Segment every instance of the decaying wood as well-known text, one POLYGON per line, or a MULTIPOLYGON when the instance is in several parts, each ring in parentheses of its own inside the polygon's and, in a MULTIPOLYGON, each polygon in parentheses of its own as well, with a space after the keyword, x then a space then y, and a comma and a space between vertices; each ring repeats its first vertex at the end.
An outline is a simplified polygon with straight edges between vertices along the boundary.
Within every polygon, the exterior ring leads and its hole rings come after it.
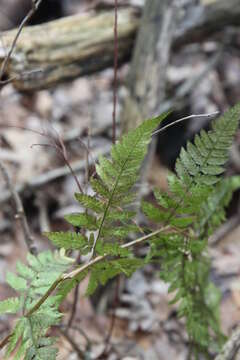
MULTIPOLYGON (((47 87, 52 86, 61 81, 64 81, 101 70, 113 64, 114 42, 113 35, 114 17, 112 11, 107 11, 96 14, 92 13, 79 15, 68 17, 42 25, 25 28, 17 43, 10 63, 7 70, 7 76, 14 79, 14 85, 21 90, 34 90, 47 87)), ((119 9, 118 20, 119 54, 119 61, 122 62, 129 58, 135 34, 138 24, 138 18, 136 12, 133 8, 119 9)), ((13 31, 5 32, 1 34, 2 45, 0 49, 0 56, 3 60, 7 50, 10 48, 17 31, 13 31)))
MULTIPOLYGON (((22 90, 34 90, 49 87, 61 82, 98 71, 113 65, 114 39, 113 29, 114 17, 114 11, 103 11, 97 14, 93 12, 88 14, 72 16, 39 26, 25 28, 18 42, 7 71, 7 77, 16 78, 14 82, 15 86, 22 90)), ((206 39, 210 35, 220 30, 225 26, 232 25, 239 26, 240 10, 240 0, 219 0, 211 4, 196 6, 185 13, 184 20, 175 31, 173 44, 175 48, 184 44, 206 39)), ((118 20, 119 46, 119 62, 129 60, 133 46, 135 37, 139 24, 139 15, 135 8, 128 7, 119 9, 118 20)), ((0 54, 1 63, 17 32, 13 31, 1 33, 0 54)), ((148 22, 153 23, 159 21, 154 14, 148 22)))
MULTIPOLYGON (((175 0, 147 0, 145 6, 131 64, 128 82, 128 94, 125 99, 120 121, 123 133, 125 133, 141 124, 144 119, 150 117, 154 116, 165 97, 166 83, 166 72, 169 61, 171 50, 174 31, 176 26, 179 12, 175 0), (150 20, 155 17, 155 21, 150 20)), ((153 137, 148 153, 142 165, 139 183, 144 183, 155 152, 157 137, 153 137)), ((144 193, 144 187, 139 185, 138 201, 140 201, 144 193)))
POLYGON ((123 108, 121 122, 124 133, 137 127, 145 118, 153 116, 158 106, 163 100, 165 96, 166 72, 169 61, 170 51, 172 44, 173 34, 175 29, 177 9, 173 0, 164 0, 160 2, 157 0, 147 0, 137 38, 128 80, 128 93, 123 108), (156 21, 150 21, 155 17, 156 21))

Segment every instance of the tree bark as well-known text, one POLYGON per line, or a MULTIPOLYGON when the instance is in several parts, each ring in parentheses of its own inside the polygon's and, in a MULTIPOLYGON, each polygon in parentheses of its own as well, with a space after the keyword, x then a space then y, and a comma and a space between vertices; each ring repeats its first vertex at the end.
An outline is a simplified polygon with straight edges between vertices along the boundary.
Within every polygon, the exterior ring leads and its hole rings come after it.
POLYGON ((135 128, 147 117, 153 116, 158 106, 163 100, 165 96, 166 70, 169 60, 169 55, 172 42, 173 33, 176 19, 174 13, 173 1, 163 0, 159 2, 158 0, 147 0, 144 11, 134 51, 128 82, 128 93, 124 104, 121 118, 121 122, 124 133, 135 128), (151 20, 155 17, 155 21, 151 20))
MULTIPOLYGON (((166 72, 170 57, 174 32, 178 22, 179 8, 176 0, 147 0, 145 6, 141 23, 136 42, 128 80, 128 93, 125 99, 120 121, 122 128, 122 132, 125 133, 141 124, 144 119, 152 117, 158 110, 165 97, 166 89, 166 72)), ((156 149, 156 137, 154 137, 149 147, 147 155, 142 165, 140 177, 138 184, 138 195, 137 202, 141 201, 145 191, 144 183, 156 149)))
POLYGON ((177 19, 176 18, 177 10, 173 0, 163 0, 159 2, 158 0, 147 0, 136 42, 128 81, 128 94, 125 101, 122 113, 121 122, 124 133, 137 127, 145 118, 153 116, 158 107, 158 104, 162 102, 165 96, 166 70, 169 62, 170 50, 172 45, 172 41, 177 19))
MULTIPOLYGON (((103 12, 72 16, 38 26, 25 28, 19 39, 7 71, 6 77, 15 79, 13 84, 21 90, 36 90, 53 86, 58 83, 104 69, 113 64, 114 42, 113 28, 114 24, 114 11, 103 11, 103 12), (42 72, 37 72, 38 68, 42 72)), ((174 33, 173 42, 173 48, 177 49, 182 45, 194 42, 203 41, 211 35, 221 30, 226 26, 231 25, 240 26, 240 0, 219 0, 208 5, 198 5, 186 11, 184 19, 174 33)), ((129 61, 139 23, 139 14, 135 8, 127 7, 119 10, 119 62, 129 61)), ((16 35, 16 30, 1 33, 0 52, 0 64, 16 35)), ((145 25, 151 30, 159 21, 155 13, 145 25)))

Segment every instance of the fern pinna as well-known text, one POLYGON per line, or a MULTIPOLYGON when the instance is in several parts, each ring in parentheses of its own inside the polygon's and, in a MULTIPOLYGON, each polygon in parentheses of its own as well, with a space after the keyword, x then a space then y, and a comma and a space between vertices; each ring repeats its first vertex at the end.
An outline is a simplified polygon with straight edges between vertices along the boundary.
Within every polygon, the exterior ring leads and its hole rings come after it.
POLYGON ((100 284, 104 284, 110 279, 121 273, 130 276, 136 269, 153 260, 161 263, 161 277, 170 284, 169 291, 176 293, 172 302, 179 302, 179 315, 184 317, 193 353, 215 351, 224 338, 220 331, 218 310, 219 294, 213 284, 209 282, 209 272, 210 266, 207 254, 207 238, 224 219, 224 210, 232 196, 232 192, 240 186, 240 178, 221 179, 219 176, 227 159, 227 154, 238 125, 240 106, 236 106, 213 124, 213 129, 208 132, 202 131, 195 139, 194 144, 188 143, 186 150, 182 149, 180 156, 176 164, 176 175, 169 175, 169 194, 155 190, 156 206, 143 201, 142 208, 146 216, 159 224, 158 229, 152 232, 146 229, 146 235, 126 243, 129 233, 137 235, 139 230, 134 221, 135 213, 129 209, 135 198, 133 188, 136 183, 153 131, 168 114, 147 121, 126 136, 112 148, 110 159, 100 158, 96 168, 98 176, 91 179, 91 184, 95 194, 91 196, 86 194, 76 194, 76 198, 86 210, 81 213, 68 215, 66 219, 69 223, 80 228, 81 232, 52 232, 45 235, 61 250, 55 254, 48 252, 36 256, 28 255, 28 266, 19 263, 17 267, 18 277, 8 274, 8 282, 21 296, 0 302, 0 313, 12 313, 23 312, 13 331, 4 343, 8 343, 7 356, 14 351, 15 359, 55 359, 57 352, 47 330, 53 325, 57 325, 61 318, 58 306, 75 285, 90 273, 87 295, 91 295, 100 284), (69 250, 79 250, 82 255, 88 255, 89 261, 79 266, 64 253, 69 250), (146 259, 136 257, 132 249, 135 245, 148 241, 151 245, 146 259))

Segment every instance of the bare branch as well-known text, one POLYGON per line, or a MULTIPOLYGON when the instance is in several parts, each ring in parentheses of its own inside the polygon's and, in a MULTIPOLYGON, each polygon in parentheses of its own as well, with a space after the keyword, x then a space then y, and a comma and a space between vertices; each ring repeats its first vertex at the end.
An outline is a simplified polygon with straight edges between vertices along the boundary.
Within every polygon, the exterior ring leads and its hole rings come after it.
POLYGON ((62 336, 66 338, 66 339, 70 344, 77 354, 79 359, 83 359, 83 360, 87 357, 85 357, 85 352, 80 349, 78 345, 68 333, 68 332, 60 327, 58 327, 58 330, 62 336))
POLYGON ((22 202, 17 192, 14 187, 9 174, 6 167, 5 166, 1 161, 0 164, 0 171, 1 171, 6 184, 8 189, 9 189, 11 196, 15 205, 16 213, 15 218, 19 220, 23 231, 25 242, 29 251, 33 254, 37 254, 37 249, 35 245, 34 244, 34 239, 30 231, 26 216, 22 202))
MULTIPOLYGON (((19 37, 24 27, 27 23, 30 20, 37 10, 42 1, 43 0, 32 0, 32 6, 30 10, 23 20, 22 21, 14 38, 11 46, 2 64, 0 71, 0 80, 2 80, 3 76, 4 76, 10 60, 12 54, 14 50, 19 37)), ((10 81, 6 82, 9 83, 10 81)))
MULTIPOLYGON (((113 101, 112 124, 112 143, 115 144, 116 140, 116 116, 117 94, 117 85, 118 67, 118 0, 115 0, 114 3, 114 73, 113 96, 113 101)), ((117 279, 115 291, 113 311, 111 316, 110 325, 107 336, 106 335, 105 346, 102 355, 107 355, 108 350, 109 346, 112 336, 116 320, 116 309, 118 305, 119 301, 120 280, 120 276, 117 279)))
MULTIPOLYGON (((62 178, 70 174, 69 167, 65 166, 59 167, 36 176, 23 184, 17 184, 16 187, 17 192, 20 193, 24 192, 27 189, 39 189, 47 184, 62 178)), ((104 155, 110 152, 110 146, 111 145, 107 144, 100 149, 92 150, 92 155, 89 159, 89 165, 94 164, 96 159, 101 155, 104 155)), ((74 161, 70 163, 70 164, 74 172, 76 173, 85 169, 86 163, 85 159, 74 161)), ((8 200, 11 196, 11 192, 9 190, 4 193, 0 193, 0 204, 8 200)))
POLYGON ((118 0, 115 0, 114 13, 114 75, 113 94, 113 103, 112 122, 113 126, 112 127, 112 139, 113 145, 116 141, 116 114, 117 94, 117 80, 118 60, 118 0))
POLYGON ((220 353, 215 359, 216 360, 232 360, 236 359, 236 356, 240 347, 240 327, 238 327, 232 334, 228 341, 225 344, 222 351, 220 353))
POLYGON ((170 127, 175 126, 177 124, 193 118, 199 118, 203 117, 207 118, 216 116, 216 115, 220 113, 217 110, 216 112, 203 114, 193 115, 195 114, 185 117, 181 118, 165 126, 160 129, 155 131, 152 135, 153 136, 163 132, 170 127))

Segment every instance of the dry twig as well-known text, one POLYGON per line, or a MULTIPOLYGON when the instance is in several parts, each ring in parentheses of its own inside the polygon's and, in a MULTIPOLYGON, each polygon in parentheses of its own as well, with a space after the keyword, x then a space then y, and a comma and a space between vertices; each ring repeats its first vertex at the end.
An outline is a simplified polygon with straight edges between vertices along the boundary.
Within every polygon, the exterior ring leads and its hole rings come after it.
MULTIPOLYGON (((78 302, 79 294, 80 283, 78 282, 74 290, 74 298, 72 307, 71 312, 68 323, 68 327, 67 331, 68 331, 70 327, 71 327, 77 311, 77 306, 78 302)), ((90 143, 90 131, 91 130, 87 129, 87 136, 86 155, 86 159, 85 178, 85 184, 86 188, 87 188, 89 180, 89 163, 90 143)), ((81 252, 79 251, 77 258, 77 264, 80 264, 81 256, 81 252)), ((77 227, 76 231, 78 232, 79 230, 77 227)), ((86 208, 86 212, 87 214, 87 210, 86 208)))
MULTIPOLYGON (((16 192, 21 193, 28 189, 38 189, 52 182, 62 178, 70 174, 69 168, 65 165, 43 173, 39 175, 37 175, 32 179, 23 184, 16 184, 16 192)), ((111 145, 107 144, 100 149, 92 150, 92 155, 89 159, 90 165, 95 163, 96 158, 97 160, 100 155, 104 155, 110 152, 110 146, 111 145)), ((85 159, 81 159, 70 163, 72 169, 75 173, 84 170, 86 165, 85 159)), ((8 200, 11 196, 11 192, 9 190, 0 194, 0 204, 8 200)))
POLYGON ((118 60, 118 0, 115 0, 114 13, 114 76, 113 95, 113 104, 112 123, 112 132, 113 130, 112 138, 113 144, 115 143, 116 139, 116 114, 117 94, 117 80, 118 60))
POLYGON ((12 81, 15 80, 15 76, 11 79, 6 80, 2 80, 3 76, 4 76, 6 71, 12 54, 14 50, 19 37, 24 27, 32 17, 38 9, 39 5, 41 4, 42 0, 32 0, 32 6, 30 10, 23 20, 22 21, 14 38, 11 46, 2 64, 0 71, 0 83, 3 85, 12 81))
MULTIPOLYGON (((115 0, 114 5, 114 73, 113 96, 113 102, 112 125, 112 143, 115 144, 116 140, 116 116, 117 94, 117 84, 118 62, 118 0, 115 0)), ((104 350, 103 351, 103 355, 107 355, 108 350, 109 346, 112 336, 115 325, 116 319, 116 311, 119 301, 120 280, 120 276, 117 279, 115 291, 113 309, 110 321, 110 326, 106 337, 104 350)))
POLYGON ((58 330, 63 337, 68 341, 77 354, 79 359, 86 359, 85 354, 85 352, 80 349, 78 345, 69 334, 68 332, 60 327, 58 327, 58 330))
POLYGON ((35 245, 34 244, 34 239, 32 235, 31 234, 26 216, 22 202, 17 192, 14 187, 9 174, 6 167, 5 166, 1 161, 0 164, 0 171, 1 171, 6 184, 15 205, 16 213, 15 218, 19 220, 23 231, 25 242, 29 251, 33 254, 37 254, 37 249, 35 245))
POLYGON ((209 239, 209 243, 211 246, 215 246, 217 244, 236 228, 238 226, 239 226, 240 215, 238 212, 237 214, 233 216, 220 227, 209 239))
POLYGON ((240 327, 238 327, 232 334, 228 341, 225 344, 222 351, 220 353, 215 359, 216 360, 232 360, 236 359, 236 356, 240 348, 240 327))

